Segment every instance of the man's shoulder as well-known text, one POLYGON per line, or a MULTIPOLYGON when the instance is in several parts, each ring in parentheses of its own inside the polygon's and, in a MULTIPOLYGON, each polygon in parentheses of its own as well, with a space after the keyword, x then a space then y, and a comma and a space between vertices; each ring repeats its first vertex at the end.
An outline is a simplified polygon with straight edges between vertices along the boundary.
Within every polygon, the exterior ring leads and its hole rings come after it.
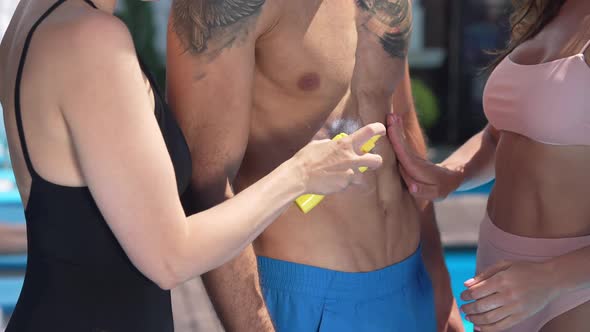
POLYGON ((170 23, 170 28, 180 40, 187 51, 195 54, 215 51, 220 49, 239 45, 257 39, 270 23, 269 17, 273 15, 271 11, 272 5, 277 0, 173 0, 170 23))

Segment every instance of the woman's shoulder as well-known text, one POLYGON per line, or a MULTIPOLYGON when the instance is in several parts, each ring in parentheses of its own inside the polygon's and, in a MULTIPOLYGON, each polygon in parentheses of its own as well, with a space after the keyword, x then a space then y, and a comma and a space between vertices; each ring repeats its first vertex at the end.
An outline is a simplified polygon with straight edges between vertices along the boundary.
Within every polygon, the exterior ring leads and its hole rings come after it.
MULTIPOLYGON (((35 60, 41 61, 44 67, 50 67, 55 76, 53 80, 60 85, 69 86, 74 82, 89 82, 94 80, 97 76, 109 74, 117 70, 128 68, 131 63, 137 61, 136 52, 131 35, 127 27, 119 18, 97 10, 81 10, 77 12, 74 11, 67 16, 63 15, 53 20, 36 40, 36 53, 43 56, 35 56, 35 60)), ((67 93, 67 89, 61 92, 67 93)))
POLYGON ((45 41, 51 40, 52 45, 47 45, 48 52, 41 61, 53 67, 52 89, 63 105, 78 104, 90 98, 96 98, 96 91, 104 92, 111 89, 118 84, 126 83, 131 84, 136 82, 135 77, 141 77, 141 70, 131 35, 127 27, 119 18, 97 10, 82 10, 77 13, 73 13, 70 17, 62 16, 60 21, 53 21, 46 34, 45 41), (94 91, 94 93, 84 93, 88 90, 94 91))
POLYGON ((134 50, 133 40, 127 27, 119 18, 97 10, 91 10, 75 14, 65 19, 48 32, 48 39, 55 42, 50 46, 56 52, 62 54, 56 54, 66 61, 74 58, 87 61, 98 60, 106 60, 104 55, 113 54, 122 51, 134 50))

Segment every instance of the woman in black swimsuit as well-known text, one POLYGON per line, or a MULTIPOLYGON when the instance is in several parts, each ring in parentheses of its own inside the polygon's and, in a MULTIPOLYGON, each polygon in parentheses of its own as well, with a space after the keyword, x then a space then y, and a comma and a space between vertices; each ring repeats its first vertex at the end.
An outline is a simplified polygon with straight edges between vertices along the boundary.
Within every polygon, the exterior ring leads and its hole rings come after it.
POLYGON ((382 159, 375 154, 360 155, 360 146, 373 135, 385 133, 383 125, 373 124, 338 142, 325 141, 311 144, 257 183, 224 204, 186 218, 178 197, 189 185, 191 158, 181 132, 147 70, 139 60, 126 27, 112 15, 117 0, 22 0, 0 47, 0 90, 13 166, 25 208, 28 237, 28 263, 24 286, 8 327, 7 332, 40 331, 79 331, 164 332, 173 330, 169 289, 186 280, 219 266, 237 254, 280 214, 298 195, 309 192, 330 193, 344 189, 357 178, 353 170, 359 166, 378 167, 382 159))

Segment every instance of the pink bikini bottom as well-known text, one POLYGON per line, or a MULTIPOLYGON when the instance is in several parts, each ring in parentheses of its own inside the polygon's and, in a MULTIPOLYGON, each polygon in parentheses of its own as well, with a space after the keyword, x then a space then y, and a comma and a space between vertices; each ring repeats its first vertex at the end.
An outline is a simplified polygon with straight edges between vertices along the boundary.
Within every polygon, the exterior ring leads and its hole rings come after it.
MULTIPOLYGON (((522 237, 508 233, 495 226, 486 214, 480 228, 477 257, 477 273, 483 271, 501 260, 539 262, 548 260, 585 247, 590 246, 590 236, 550 239, 522 237)), ((505 331, 506 332, 537 332, 546 324, 554 318, 578 306, 590 301, 590 289, 581 291, 577 291, 561 295, 553 301, 542 310, 525 321, 505 331)))

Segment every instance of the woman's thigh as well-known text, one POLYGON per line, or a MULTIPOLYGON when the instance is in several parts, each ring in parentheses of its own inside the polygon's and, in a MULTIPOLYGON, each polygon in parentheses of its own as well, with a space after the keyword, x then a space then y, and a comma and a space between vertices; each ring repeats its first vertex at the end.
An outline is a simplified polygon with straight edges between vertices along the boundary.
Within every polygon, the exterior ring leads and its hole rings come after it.
POLYGON ((558 316, 554 318, 541 328, 540 332, 561 332, 565 331, 572 332, 586 332, 590 330, 590 301, 585 303, 558 316))

